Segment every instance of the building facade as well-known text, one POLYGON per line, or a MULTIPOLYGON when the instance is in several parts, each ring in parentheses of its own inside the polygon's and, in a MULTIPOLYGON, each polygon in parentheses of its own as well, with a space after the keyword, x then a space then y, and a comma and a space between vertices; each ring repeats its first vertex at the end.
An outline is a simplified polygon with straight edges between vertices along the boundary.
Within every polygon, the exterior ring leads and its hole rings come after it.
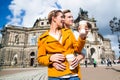
MULTIPOLYGON (((40 19, 36 20, 35 24, 32 26, 34 27, 28 28, 20 26, 6 25, 1 31, 2 35, 2 39, 1 41, 2 47, 0 49, 0 61, 2 65, 9 66, 21 66, 25 67, 34 66, 38 65, 36 58, 37 58, 37 40, 40 35, 47 30, 48 30, 50 25, 49 24, 47 19, 46 18, 44 19, 40 19)), ((98 29, 96 25, 96 21, 93 19, 89 19, 86 12, 84 11, 82 11, 86 13, 79 14, 76 20, 75 21, 75 26, 74 24, 73 28, 76 29, 76 26, 81 19, 85 19, 89 21, 91 23, 92 27, 89 31, 86 42, 85 46, 86 54, 85 58, 88 59, 89 63, 93 62, 92 61, 92 59, 94 59, 99 63, 103 60, 109 59, 114 60, 115 58, 115 54, 113 50, 111 48, 110 40, 105 38, 100 34, 98 33, 98 29)), ((80 13, 82 12, 81 10, 80 13)))

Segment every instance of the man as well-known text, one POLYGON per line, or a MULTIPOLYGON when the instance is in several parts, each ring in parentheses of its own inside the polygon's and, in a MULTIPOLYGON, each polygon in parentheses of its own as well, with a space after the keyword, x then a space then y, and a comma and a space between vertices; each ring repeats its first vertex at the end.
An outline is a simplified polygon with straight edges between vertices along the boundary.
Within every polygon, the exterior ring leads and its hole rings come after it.
MULTIPOLYGON (((64 17, 64 28, 69 29, 72 27, 74 21, 73 18, 72 14, 70 10, 65 10, 63 11, 64 17)), ((73 30, 72 28, 72 31, 74 35, 76 40, 78 40, 79 35, 78 28, 77 30, 73 30)), ((86 51, 85 48, 84 50, 83 48, 81 53, 83 54, 80 54, 81 58, 81 60, 84 59, 86 51)), ((85 23, 86 24, 87 23, 89 29, 90 27, 91 29, 91 24, 89 24, 89 23, 85 21, 81 21, 80 20, 79 25, 81 25, 85 23)))

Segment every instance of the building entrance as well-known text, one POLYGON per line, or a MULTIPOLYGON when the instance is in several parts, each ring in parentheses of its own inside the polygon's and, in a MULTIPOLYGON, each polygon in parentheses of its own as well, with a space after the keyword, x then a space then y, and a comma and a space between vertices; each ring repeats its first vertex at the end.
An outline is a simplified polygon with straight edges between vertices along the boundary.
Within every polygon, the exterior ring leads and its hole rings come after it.
POLYGON ((31 52, 30 57, 30 66, 33 66, 34 64, 35 57, 35 53, 33 52, 31 52))

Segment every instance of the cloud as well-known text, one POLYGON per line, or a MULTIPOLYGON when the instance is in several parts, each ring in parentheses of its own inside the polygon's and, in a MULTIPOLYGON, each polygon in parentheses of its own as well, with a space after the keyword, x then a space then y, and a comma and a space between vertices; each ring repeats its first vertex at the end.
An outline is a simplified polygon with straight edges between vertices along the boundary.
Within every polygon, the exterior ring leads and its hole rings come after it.
POLYGON ((32 27, 36 19, 40 17, 42 18, 47 16, 48 12, 54 9, 60 9, 62 8, 58 1, 59 0, 13 0, 9 6, 9 10, 11 11, 12 15, 7 16, 7 19, 10 21, 6 24, 19 25, 28 27, 32 27))
POLYGON ((50 10, 57 9, 69 9, 73 12, 74 18, 76 18, 78 14, 80 6, 82 9, 83 7, 83 9, 88 11, 89 17, 95 17, 98 22, 96 23, 101 26, 98 27, 105 27, 101 25, 106 25, 106 23, 105 22, 110 20, 111 19, 116 15, 117 17, 120 14, 119 9, 120 7, 118 3, 120 2, 119 0, 114 0, 116 1, 112 0, 111 1, 107 0, 85 0, 87 1, 83 0, 69 0, 71 1, 65 0, 13 0, 9 6, 9 8, 11 12, 14 15, 10 15, 9 14, 8 19, 11 21, 7 23, 10 24, 16 24, 24 26, 32 26, 35 21, 35 19, 39 18, 40 17, 45 18, 43 17, 47 17, 47 15, 50 10))

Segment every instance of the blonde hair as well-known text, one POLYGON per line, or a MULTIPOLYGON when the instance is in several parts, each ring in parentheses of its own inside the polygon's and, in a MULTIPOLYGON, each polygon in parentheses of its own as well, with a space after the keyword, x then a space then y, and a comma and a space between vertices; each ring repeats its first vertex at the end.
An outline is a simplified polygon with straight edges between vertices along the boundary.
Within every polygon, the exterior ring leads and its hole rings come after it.
POLYGON ((52 17, 57 17, 59 12, 63 13, 62 12, 61 10, 52 10, 48 15, 48 21, 51 25, 52 19, 52 17))

